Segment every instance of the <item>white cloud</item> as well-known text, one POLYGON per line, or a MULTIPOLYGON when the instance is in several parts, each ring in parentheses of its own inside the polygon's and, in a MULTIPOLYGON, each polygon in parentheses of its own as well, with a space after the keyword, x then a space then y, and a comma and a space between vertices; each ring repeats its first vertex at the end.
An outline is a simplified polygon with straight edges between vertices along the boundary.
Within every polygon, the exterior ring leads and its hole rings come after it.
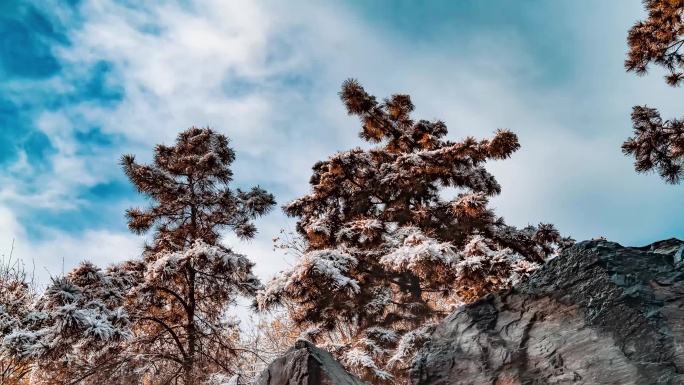
POLYGON ((35 273, 36 282, 41 285, 48 284, 50 276, 56 276, 76 266, 83 260, 89 260, 102 267, 126 259, 140 255, 143 238, 127 233, 104 230, 87 230, 78 234, 68 234, 56 229, 49 230, 40 241, 32 240, 17 219, 10 208, 0 205, 0 253, 5 261, 12 254, 12 260, 22 260, 29 273, 35 273))
POLYGON ((45 277, 48 273, 53 276, 62 274, 63 265, 66 272, 84 260, 89 260, 104 268, 109 264, 139 256, 142 249, 142 239, 134 235, 103 230, 88 230, 78 235, 68 235, 58 232, 48 236, 38 244, 27 246, 24 255, 29 256, 36 261, 37 267, 43 271, 37 271, 41 283, 46 282, 45 277))
POLYGON ((25 239, 25 233, 13 213, 9 208, 0 205, 0 255, 9 258, 11 253, 14 259, 15 254, 12 250, 13 242, 16 246, 16 239, 25 239))

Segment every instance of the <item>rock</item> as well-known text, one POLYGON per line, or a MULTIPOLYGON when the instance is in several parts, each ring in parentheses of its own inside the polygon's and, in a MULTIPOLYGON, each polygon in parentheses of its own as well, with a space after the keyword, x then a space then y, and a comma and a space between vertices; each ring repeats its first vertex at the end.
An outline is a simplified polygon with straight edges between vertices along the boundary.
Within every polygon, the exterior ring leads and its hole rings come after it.
POLYGON ((412 385, 497 384, 684 384, 684 264, 682 260, 684 241, 670 239, 639 248, 622 247, 618 244, 602 240, 580 242, 547 263, 526 282, 506 292, 490 295, 458 309, 441 323, 416 357, 410 375, 412 385))
POLYGON ((318 348, 310 342, 300 339, 296 341, 295 346, 291 348, 282 356, 273 361, 259 376, 256 381, 256 385, 369 385, 346 371, 339 362, 335 361, 329 353, 318 348))

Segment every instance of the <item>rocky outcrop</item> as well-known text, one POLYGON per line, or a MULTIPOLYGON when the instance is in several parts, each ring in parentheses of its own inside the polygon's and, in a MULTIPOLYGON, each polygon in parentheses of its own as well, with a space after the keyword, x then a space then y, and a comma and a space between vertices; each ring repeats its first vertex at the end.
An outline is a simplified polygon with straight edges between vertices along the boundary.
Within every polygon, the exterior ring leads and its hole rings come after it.
POLYGON ((643 248, 630 248, 606 241, 588 241, 577 244, 546 264, 525 283, 507 292, 487 296, 454 312, 441 323, 416 358, 410 374, 412 385, 493 384, 684 384, 684 266, 683 259, 684 242, 671 238, 643 248))
POLYGON ((296 341, 295 346, 291 348, 282 356, 272 362, 259 376, 256 381, 256 385, 369 385, 349 373, 327 352, 318 348, 310 342, 301 339, 296 341))

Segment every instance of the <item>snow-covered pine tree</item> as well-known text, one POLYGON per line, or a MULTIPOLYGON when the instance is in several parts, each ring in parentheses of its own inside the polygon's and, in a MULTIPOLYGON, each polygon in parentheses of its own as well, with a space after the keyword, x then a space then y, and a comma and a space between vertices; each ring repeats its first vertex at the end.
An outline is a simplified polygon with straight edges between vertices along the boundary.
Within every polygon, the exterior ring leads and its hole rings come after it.
POLYGON ((103 271, 90 262, 86 261, 63 277, 54 277, 29 314, 23 328, 4 339, 5 345, 12 348, 15 356, 31 358, 34 362, 30 384, 76 384, 91 383, 132 384, 138 377, 134 370, 135 358, 124 353, 131 336, 129 313, 124 308, 124 293, 129 285, 117 279, 117 275, 111 271, 103 271))
POLYGON ((571 238, 562 238, 552 225, 546 224, 521 230, 508 226, 487 207, 489 197, 499 194, 501 187, 484 167, 486 160, 507 158, 520 147, 516 135, 507 130, 499 130, 491 140, 478 141, 470 136, 461 142, 443 140, 448 130, 442 121, 411 120, 414 105, 408 95, 396 94, 380 103, 354 79, 344 82, 340 96, 349 114, 359 116, 362 123, 360 138, 379 145, 367 152, 359 148, 339 153, 314 165, 310 193, 283 206, 287 215, 298 218, 296 230, 306 242, 305 253, 297 259, 293 267, 272 279, 258 296, 258 306, 263 309, 276 307, 284 301, 292 301, 300 307, 292 316, 296 322, 311 326, 305 336, 327 346, 348 368, 375 383, 402 379, 412 356, 428 336, 434 324, 452 309, 444 304, 458 300, 470 301, 488 292, 504 288, 525 277, 557 249, 572 244, 571 238), (452 200, 442 200, 440 190, 444 187, 454 187, 460 192, 452 200))
POLYGON ((239 295, 254 296, 262 286, 252 272, 253 263, 243 255, 237 254, 220 244, 220 230, 229 227, 245 240, 257 234, 253 219, 269 212, 275 204, 274 196, 257 187, 233 192, 227 185, 233 178, 229 167, 235 157, 226 137, 208 128, 202 129, 193 127, 177 135, 175 146, 156 146, 153 165, 139 165, 131 155, 122 156, 122 163, 125 172, 136 188, 152 202, 147 209, 129 209, 126 213, 131 231, 141 234, 154 228, 154 237, 140 258, 125 261, 102 270, 86 261, 65 276, 54 278, 31 312, 24 315, 21 327, 12 327, 12 332, 5 336, 2 348, 14 357, 33 362, 31 384, 174 384, 193 385, 212 380, 234 378, 235 368, 231 360, 235 355, 235 344, 238 340, 236 323, 225 313, 239 295))
MULTIPOLYGON (((684 83, 684 0, 644 0, 643 2, 648 13, 648 19, 637 23, 630 30, 627 38, 630 49, 625 65, 627 72, 633 72, 641 76, 646 74, 651 63, 664 68, 667 72, 665 79, 667 84, 676 87, 684 83)), ((684 175, 684 121, 680 119, 663 120, 658 110, 644 106, 634 106, 631 117, 633 124, 634 135, 622 144, 623 154, 635 157, 635 170, 640 173, 655 171, 668 183, 677 184, 684 175)))
POLYGON ((251 239, 257 232, 252 220, 269 212, 275 204, 275 197, 257 186, 246 192, 238 189, 234 192, 227 185, 232 179, 231 165, 236 157, 227 137, 209 128, 192 127, 178 135, 174 146, 156 145, 153 165, 139 165, 131 154, 123 156, 121 163, 126 174, 138 191, 154 203, 147 209, 130 208, 126 213, 130 230, 138 234, 143 234, 154 228, 154 240, 146 245, 140 265, 141 275, 140 281, 129 294, 137 354, 145 357, 156 384, 180 380, 183 385, 193 385, 205 380, 214 372, 232 374, 229 359, 234 352, 235 323, 226 318, 225 312, 239 295, 254 296, 262 286, 252 271, 253 264, 246 256, 237 254, 220 244, 220 229, 231 228, 241 239, 251 239))
POLYGON ((13 258, 14 241, 9 256, 3 255, 0 263, 0 384, 15 385, 28 384, 28 377, 31 372, 33 361, 32 356, 16 354, 11 342, 13 335, 30 325, 32 316, 32 307, 37 296, 37 292, 32 275, 26 272, 23 261, 13 258))

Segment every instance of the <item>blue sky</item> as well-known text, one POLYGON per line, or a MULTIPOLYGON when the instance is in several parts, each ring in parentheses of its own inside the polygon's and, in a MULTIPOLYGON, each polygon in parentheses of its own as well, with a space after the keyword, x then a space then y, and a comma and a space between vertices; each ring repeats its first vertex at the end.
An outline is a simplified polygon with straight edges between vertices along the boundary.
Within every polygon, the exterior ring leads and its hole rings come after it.
MULTIPOLYGON (((489 165, 502 186, 503 194, 492 201, 498 213, 517 226, 547 221, 578 240, 601 236, 628 245, 642 245, 667 237, 681 237, 684 221, 681 186, 669 186, 653 175, 636 175, 631 160, 620 153, 620 144, 631 134, 630 111, 634 104, 657 106, 668 117, 681 117, 681 90, 666 87, 657 71, 644 79, 623 72, 627 29, 644 14, 639 1, 558 1, 418 2, 403 0, 303 2, 193 0, 136 2, 103 0, 8 1, 0 3, 0 209, 0 254, 7 254, 15 238, 15 256, 35 263, 38 277, 61 273, 86 258, 102 265, 138 255, 142 238, 128 233, 122 214, 128 206, 143 204, 116 165, 121 154, 130 153, 149 161, 155 143, 171 143, 177 133, 191 126, 210 126, 230 136, 237 153, 235 187, 261 186, 274 193, 280 205, 307 192, 311 165, 335 152, 360 145, 357 120, 347 116, 336 94, 343 80, 356 76, 369 91, 381 98, 397 92, 410 94, 417 107, 415 117, 446 120, 452 140, 468 136, 489 137, 497 127, 508 127, 519 135, 522 147, 511 159, 489 165)), ((241 243, 228 234, 225 242, 254 259, 263 280, 285 266, 288 258, 271 248, 280 228, 294 225, 278 211, 257 222, 261 234, 250 243, 241 243)))

